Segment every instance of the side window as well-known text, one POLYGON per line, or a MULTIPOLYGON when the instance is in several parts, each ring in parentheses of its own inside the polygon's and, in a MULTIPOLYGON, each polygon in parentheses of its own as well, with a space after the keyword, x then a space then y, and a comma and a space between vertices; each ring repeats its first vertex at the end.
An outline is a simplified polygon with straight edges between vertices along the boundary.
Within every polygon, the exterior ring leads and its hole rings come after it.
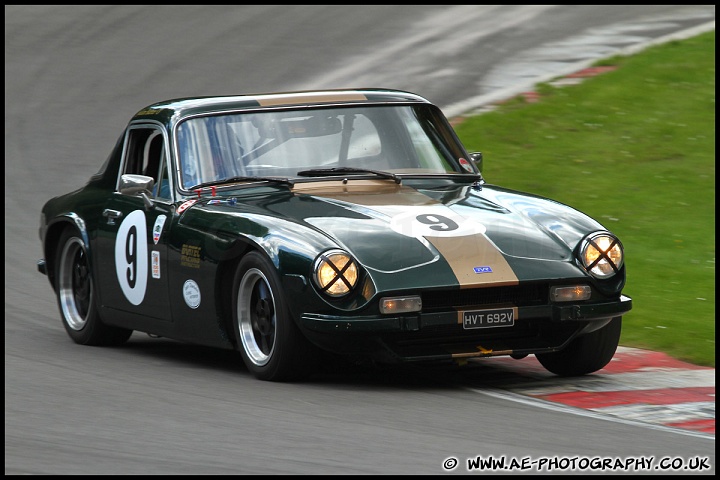
POLYGON ((133 129, 129 131, 126 150, 126 156, 123 169, 122 174, 144 174, 144 148, 150 132, 146 129, 133 129))
POLYGON ((154 191, 156 197, 162 199, 171 200, 170 186, 168 172, 167 159, 165 154, 165 150, 163 147, 162 151, 159 170, 155 184, 154 191))
POLYGON ((153 194, 156 198, 171 199, 167 169, 166 152, 164 144, 164 138, 160 130, 156 128, 132 128, 129 133, 126 154, 125 166, 123 174, 137 174, 152 177, 154 181, 153 194))
POLYGON ((201 183, 200 176, 199 160, 200 155, 198 149, 195 132, 197 129, 193 127, 197 121, 192 120, 181 123, 177 130, 178 142, 179 160, 182 167, 180 181, 181 187, 187 189, 195 185, 201 183))

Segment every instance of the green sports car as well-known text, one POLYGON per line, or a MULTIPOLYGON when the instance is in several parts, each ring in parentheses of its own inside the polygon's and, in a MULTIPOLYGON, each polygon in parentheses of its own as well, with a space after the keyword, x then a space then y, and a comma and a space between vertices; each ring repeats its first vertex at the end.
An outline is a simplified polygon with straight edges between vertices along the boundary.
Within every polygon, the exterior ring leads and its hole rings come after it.
POLYGON ((147 106, 132 117, 104 164, 81 189, 50 199, 42 209, 40 231, 44 258, 37 263, 56 294, 63 325, 73 341, 86 345, 116 345, 128 341, 133 331, 189 342, 239 351, 250 372, 261 380, 295 380, 315 372, 321 359, 344 357, 380 362, 464 362, 469 358, 508 355, 519 359, 533 353, 546 369, 561 376, 582 375, 604 368, 617 349, 623 315, 631 309, 632 301, 622 293, 626 276, 622 243, 616 236, 590 217, 555 201, 489 184, 482 178, 482 154, 467 152, 439 108, 416 94, 393 90, 363 89, 175 99, 147 106))

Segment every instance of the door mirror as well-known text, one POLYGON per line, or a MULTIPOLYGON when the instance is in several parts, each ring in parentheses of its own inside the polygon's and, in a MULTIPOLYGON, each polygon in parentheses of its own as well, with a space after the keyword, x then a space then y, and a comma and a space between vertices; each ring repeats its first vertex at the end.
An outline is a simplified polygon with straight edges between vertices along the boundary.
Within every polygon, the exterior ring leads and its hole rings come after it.
POLYGON ((482 152, 471 152, 469 155, 472 162, 477 168, 482 174, 483 166, 483 156, 482 152))
POLYGON ((154 179, 149 176, 133 174, 124 174, 121 177, 119 192, 123 194, 128 195, 135 195, 144 191, 151 193, 154 183, 154 179))
POLYGON ((146 207, 148 208, 152 207, 153 203, 149 196, 152 194, 152 190, 154 186, 154 179, 148 176, 135 174, 125 174, 121 176, 119 191, 123 194, 132 196, 139 195, 142 197, 146 207))

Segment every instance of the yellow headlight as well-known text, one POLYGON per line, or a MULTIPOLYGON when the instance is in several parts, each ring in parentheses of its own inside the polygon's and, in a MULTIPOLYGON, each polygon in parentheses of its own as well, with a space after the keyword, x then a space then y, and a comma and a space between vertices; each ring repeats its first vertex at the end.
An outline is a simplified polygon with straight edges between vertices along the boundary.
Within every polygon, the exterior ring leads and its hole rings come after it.
POLYGON ((599 278, 606 278, 613 275, 619 271, 623 263, 623 252, 621 243, 618 239, 608 234, 598 234, 586 239, 581 250, 581 260, 586 269, 593 275, 599 278))
POLYGON ((336 297, 344 295, 350 292, 357 283, 359 274, 357 265, 351 257, 345 252, 338 250, 333 250, 320 255, 315 263, 315 279, 317 284, 321 290, 331 296, 336 297))

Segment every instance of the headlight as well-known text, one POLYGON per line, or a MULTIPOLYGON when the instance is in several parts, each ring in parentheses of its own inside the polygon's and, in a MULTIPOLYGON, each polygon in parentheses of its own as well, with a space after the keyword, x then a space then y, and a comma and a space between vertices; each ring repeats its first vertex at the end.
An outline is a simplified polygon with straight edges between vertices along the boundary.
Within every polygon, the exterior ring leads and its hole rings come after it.
POLYGON ((584 266, 589 273, 597 278, 605 279, 614 275, 622 268, 624 255, 622 245, 618 239, 609 233, 597 233, 586 238, 583 242, 580 251, 580 258, 584 266))
POLYGON ((339 250, 332 250, 322 253, 316 260, 314 266, 314 274, 316 283, 321 291, 333 297, 339 297, 347 294, 354 288, 358 281, 359 272, 357 264, 346 252, 339 250))

